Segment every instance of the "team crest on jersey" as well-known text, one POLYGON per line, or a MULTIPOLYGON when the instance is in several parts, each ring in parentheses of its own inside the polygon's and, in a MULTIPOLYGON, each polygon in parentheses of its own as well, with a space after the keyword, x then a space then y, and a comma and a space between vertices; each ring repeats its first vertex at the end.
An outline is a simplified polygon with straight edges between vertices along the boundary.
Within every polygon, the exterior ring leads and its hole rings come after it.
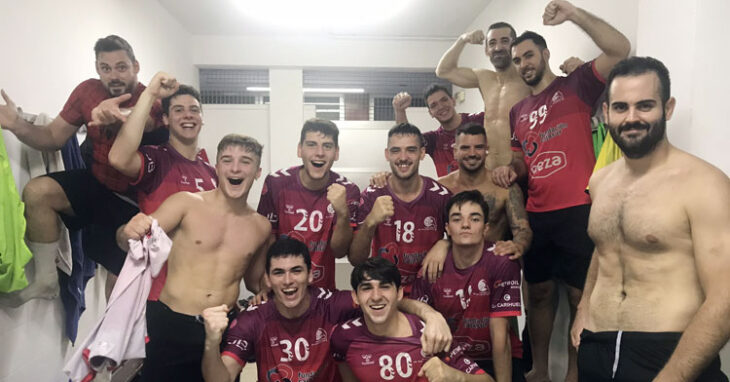
POLYGON ((335 211, 334 212, 334 208, 330 202, 327 206, 327 211, 329 215, 334 215, 335 211))
POLYGON ((485 279, 480 279, 478 283, 478 290, 487 294, 489 293, 489 288, 485 279))
POLYGON ((362 360, 361 365, 365 366, 374 364, 374 362, 372 359, 372 354, 361 354, 362 360))
POLYGON ((559 90, 557 91, 556 91, 551 99, 551 101, 553 105, 558 103, 564 100, 564 96, 562 92, 559 90))
POLYGON ((436 230, 436 223, 435 218, 431 216, 427 216, 424 220, 424 225, 426 230, 436 230))
POLYGON ((317 345, 322 343, 327 342, 327 332, 322 328, 318 328, 315 335, 315 340, 313 344, 311 345, 317 345))

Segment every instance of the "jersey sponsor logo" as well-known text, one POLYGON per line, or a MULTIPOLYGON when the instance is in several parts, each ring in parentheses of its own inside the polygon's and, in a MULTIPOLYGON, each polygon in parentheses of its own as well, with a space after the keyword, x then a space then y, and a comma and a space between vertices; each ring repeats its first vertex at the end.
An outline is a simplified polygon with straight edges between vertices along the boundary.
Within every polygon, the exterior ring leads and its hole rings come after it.
POLYGON ((278 215, 273 212, 266 214, 267 219, 272 223, 277 223, 278 221, 278 215))
POLYGON ((361 354, 362 361, 361 364, 363 366, 371 365, 375 363, 374 362, 372 359, 372 354, 361 354))
POLYGON ((430 191, 438 193, 440 195, 446 195, 450 192, 445 187, 435 182, 433 182, 433 186, 428 190, 430 191))
POLYGON ((503 297, 503 298, 505 301, 509 301, 511 300, 511 296, 509 294, 505 294, 503 297))
POLYGON ((539 142, 538 144, 539 135, 536 133, 531 131, 526 134, 525 138, 522 142, 522 149, 524 153, 527 157, 531 157, 536 154, 539 148, 539 142))
POLYGON ((148 162, 147 167, 147 173, 152 173, 155 169, 155 163, 149 155, 145 154, 145 158, 146 157, 148 162))
POLYGON ((280 364, 267 371, 267 382, 292 382, 292 378, 294 377, 294 373, 291 367, 284 364, 280 364))
POLYGON ((228 344, 237 348, 242 351, 246 351, 248 347, 248 341, 241 339, 235 339, 237 340, 229 341, 228 344))
POLYGON ((511 288, 518 287, 519 289, 520 284, 519 280, 496 280, 493 286, 495 289, 507 286, 513 287, 511 288))
POLYGON ((461 326, 466 329, 483 329, 489 326, 489 317, 477 318, 463 318, 461 326))
POLYGON ((555 92, 551 99, 551 101, 553 105, 563 101, 564 100, 564 96, 562 92, 559 90, 555 92))
POLYGON ((520 308, 520 303, 516 302, 511 302, 507 303, 497 303, 496 306, 498 308, 508 308, 512 307, 516 308, 520 308))
POLYGON ((290 204, 285 204, 285 214, 293 215, 295 213, 294 210, 294 206, 290 204))
POLYGON ((454 297, 453 292, 454 291, 450 288, 443 288, 443 295, 441 295, 445 298, 452 298, 454 297))
POLYGON ((568 127, 567 123, 561 123, 557 125, 539 133, 541 141, 543 143, 561 135, 563 130, 568 127))
POLYGON ((298 372, 297 382, 306 382, 312 380, 312 378, 316 375, 316 371, 305 372, 299 371, 298 372))
POLYGON ((181 179, 180 183, 184 185, 188 185, 190 184, 186 175, 181 175, 181 179))
POLYGON ((392 221, 390 217, 387 217, 385 221, 381 224, 384 224, 386 226, 391 226, 393 225, 392 221))
POLYGON ((270 346, 273 347, 279 346, 278 345, 278 337, 274 336, 273 336, 269 338, 270 342, 270 346))
POLYGON ((323 279, 325 274, 325 270, 324 266, 321 266, 316 264, 312 262, 312 269, 311 269, 314 283, 315 282, 319 282, 323 279))
POLYGON ((531 161, 530 170, 533 179, 548 177, 566 167, 567 161, 565 153, 561 151, 547 151, 539 154, 531 161))

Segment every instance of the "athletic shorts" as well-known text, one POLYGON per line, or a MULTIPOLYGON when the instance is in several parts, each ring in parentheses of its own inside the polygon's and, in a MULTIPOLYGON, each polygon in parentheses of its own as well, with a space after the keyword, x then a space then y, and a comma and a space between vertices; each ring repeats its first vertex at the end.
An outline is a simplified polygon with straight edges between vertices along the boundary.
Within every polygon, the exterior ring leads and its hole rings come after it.
POLYGON ((86 255, 103 266, 113 274, 118 275, 123 265, 126 255, 116 244, 116 231, 118 227, 128 222, 139 210, 133 202, 124 199, 103 186, 87 169, 75 169, 71 170, 46 174, 60 185, 70 203, 75 215, 71 216, 61 213, 60 216, 66 227, 72 230, 83 229, 83 248, 86 255))
MULTIPOLYGON (((667 363, 678 343, 682 333, 674 332, 592 332, 585 329, 581 334, 581 340, 578 352, 578 363, 579 381, 601 382, 605 381, 628 382, 651 381, 667 363)), ((716 356, 696 380, 704 382, 727 382, 728 378, 722 373, 719 356, 716 356)))
MULTIPOLYGON (((524 378, 525 370, 523 360, 519 358, 512 357, 512 382, 525 382, 525 376, 524 378)), ((476 360, 477 365, 494 379, 496 380, 494 368, 492 360, 476 360)))
POLYGON ((594 247, 593 243, 587 233, 588 220, 590 209, 590 204, 553 211, 536 213, 528 212, 529 221, 533 232, 533 238, 531 246, 524 256, 524 278, 529 283, 538 283, 548 281, 554 278, 561 279, 571 286, 579 289, 583 288, 594 247))
MULTIPOLYGON (((204 349, 205 335, 204 323, 197 317, 176 312, 160 301, 147 301, 146 315, 148 338, 146 346, 146 356, 141 374, 141 381, 157 382, 166 381, 203 381, 201 366, 204 349)), ((237 309, 231 309, 228 315, 230 320, 235 318, 238 313, 237 309)))

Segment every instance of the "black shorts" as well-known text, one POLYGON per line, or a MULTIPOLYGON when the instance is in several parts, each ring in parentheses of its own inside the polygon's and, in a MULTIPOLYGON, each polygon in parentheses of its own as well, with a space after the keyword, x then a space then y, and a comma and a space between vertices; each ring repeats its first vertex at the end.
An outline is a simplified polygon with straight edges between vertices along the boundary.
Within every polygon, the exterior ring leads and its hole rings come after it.
MULTIPOLYGON (((512 357, 512 382, 525 382, 525 376, 524 378, 525 370, 523 360, 519 358, 512 357)), ((476 360, 476 362, 479 366, 479 367, 496 380, 493 364, 492 360, 476 360)))
POLYGON ((128 222, 139 210, 137 206, 115 194, 99 182, 92 174, 90 170, 84 169, 76 169, 67 171, 46 174, 61 186, 74 212, 75 216, 60 214, 61 219, 69 230, 76 230, 83 229, 83 248, 85 254, 114 274, 119 274, 124 262, 126 254, 116 244, 116 231, 118 227, 128 222))
MULTIPOLYGON (((578 352, 578 363, 579 381, 601 382, 605 381, 628 382, 651 381, 667 363, 678 343, 682 333, 672 332, 592 332, 585 329, 581 334, 581 340, 578 352)), ((716 356, 709 365, 696 380, 704 382, 727 382, 728 378, 722 373, 719 356, 716 356)))
MULTIPOLYGON (((146 356, 142 370, 142 376, 141 381, 159 382, 170 381, 203 381, 201 366, 204 351, 205 333, 204 323, 196 317, 176 312, 160 301, 147 301, 146 315, 148 338, 146 346, 146 356)), ((229 319, 233 319, 239 311, 232 308, 229 312, 229 319)))
POLYGON ((533 232, 533 238, 531 246, 524 256, 524 278, 529 283, 538 283, 548 281, 554 278, 561 279, 571 286, 579 289, 583 288, 594 247, 593 243, 587 233, 588 219, 590 211, 590 204, 576 206, 554 211, 536 213, 528 212, 529 221, 533 232))

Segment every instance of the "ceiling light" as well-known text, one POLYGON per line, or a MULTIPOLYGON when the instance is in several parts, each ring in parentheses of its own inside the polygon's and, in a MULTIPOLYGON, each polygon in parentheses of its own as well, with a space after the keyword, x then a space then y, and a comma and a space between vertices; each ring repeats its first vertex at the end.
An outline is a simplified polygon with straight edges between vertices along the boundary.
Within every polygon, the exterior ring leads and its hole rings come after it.
MULTIPOLYGON (((338 94, 349 93, 363 93, 366 91, 362 88, 303 88, 303 92, 312 93, 334 93, 338 94)), ((246 90, 252 92, 269 92, 271 88, 267 87, 247 87, 246 90)))

